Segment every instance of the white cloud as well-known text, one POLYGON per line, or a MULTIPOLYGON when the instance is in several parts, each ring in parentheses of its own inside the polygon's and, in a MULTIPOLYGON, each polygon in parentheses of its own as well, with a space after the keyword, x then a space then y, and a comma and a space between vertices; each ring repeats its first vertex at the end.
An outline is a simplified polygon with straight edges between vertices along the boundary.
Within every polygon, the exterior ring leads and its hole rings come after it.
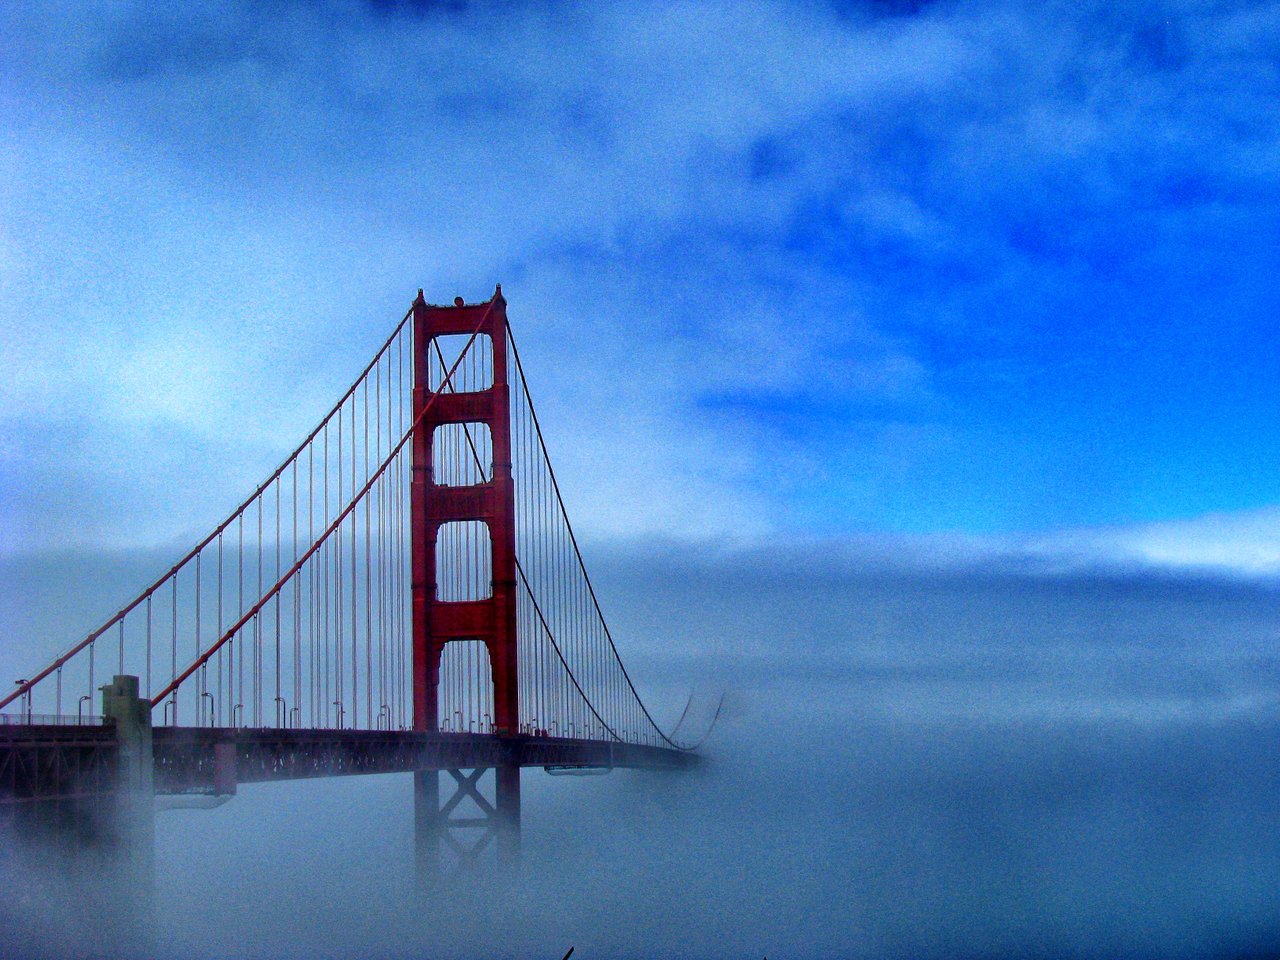
POLYGON ((1217 570, 1249 575, 1268 576, 1280 573, 1280 507, 1271 507, 1231 513, 1213 513, 1191 518, 1091 530, 1077 530, 1052 535, 1029 546, 1034 550, 1105 561, 1135 562, 1163 568, 1217 570))

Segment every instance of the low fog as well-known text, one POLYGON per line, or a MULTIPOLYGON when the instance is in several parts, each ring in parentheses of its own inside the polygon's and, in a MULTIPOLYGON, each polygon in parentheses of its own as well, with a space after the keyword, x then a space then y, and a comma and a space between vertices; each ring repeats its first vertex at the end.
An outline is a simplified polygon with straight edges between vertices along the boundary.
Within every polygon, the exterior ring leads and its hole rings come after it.
MULTIPOLYGON (((158 814, 156 915, 161 955, 177 957, 560 957, 572 944, 576 957, 1256 957, 1280 954, 1280 777, 1275 763, 1280 720, 1280 596, 1271 584, 1137 569, 1056 569, 1010 557, 947 563, 897 555, 892 546, 854 554, 830 545, 765 552, 651 546, 597 555, 598 583, 637 684, 664 717, 676 717, 691 689, 705 710, 721 689, 728 697, 700 770, 687 776, 618 771, 604 777, 549 777, 539 770, 524 772, 524 861, 512 881, 459 887, 428 901, 412 889, 411 780, 391 776, 247 786, 218 809, 158 814)), ((96 598, 128 593, 152 558, 84 561, 86 591, 69 592, 60 561, 4 568, 9 595, 27 598, 4 613, 9 635, 64 627, 64 639, 80 631, 96 598)), ((52 869, 4 878, 4 910, 18 936, 59 936, 65 953, 82 952, 87 925, 52 869)), ((16 646, 5 646, 4 662, 17 668, 16 646)))

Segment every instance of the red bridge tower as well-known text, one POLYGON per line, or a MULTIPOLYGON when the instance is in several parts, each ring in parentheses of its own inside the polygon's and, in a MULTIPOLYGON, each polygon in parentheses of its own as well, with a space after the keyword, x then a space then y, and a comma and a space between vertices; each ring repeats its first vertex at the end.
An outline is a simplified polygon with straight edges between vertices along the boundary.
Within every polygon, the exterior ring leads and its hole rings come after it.
MULTIPOLYGON (((510 401, 505 303, 499 285, 491 302, 465 305, 459 297, 451 307, 427 305, 420 290, 414 305, 414 369, 411 509, 413 697, 413 728, 432 732, 439 731, 438 690, 444 645, 456 641, 482 641, 488 650, 493 684, 493 732, 503 736, 519 733, 514 484, 512 470, 510 401), (441 526, 452 521, 481 521, 488 527, 491 550, 492 589, 487 599, 440 600, 437 587, 436 548, 441 526), (441 486, 433 474, 433 451, 438 427, 449 424, 484 424, 490 431, 493 463, 489 480, 466 486, 441 486), (427 406, 432 393, 430 377, 433 340, 440 337, 475 334, 470 349, 478 350, 480 337, 488 337, 491 349, 480 352, 492 358, 492 376, 488 388, 455 393, 446 388, 427 406)), ((438 771, 415 772, 415 822, 420 876, 434 876, 439 869, 441 840, 451 839, 452 827, 480 828, 497 839, 499 857, 512 862, 519 853, 520 767, 514 762, 495 766, 496 802, 490 805, 477 788, 483 770, 450 770, 456 793, 442 806, 438 771), (455 819, 450 815, 465 796, 470 796, 485 815, 480 821, 455 819)), ((487 845, 488 835, 472 845, 453 844, 463 858, 487 845)))

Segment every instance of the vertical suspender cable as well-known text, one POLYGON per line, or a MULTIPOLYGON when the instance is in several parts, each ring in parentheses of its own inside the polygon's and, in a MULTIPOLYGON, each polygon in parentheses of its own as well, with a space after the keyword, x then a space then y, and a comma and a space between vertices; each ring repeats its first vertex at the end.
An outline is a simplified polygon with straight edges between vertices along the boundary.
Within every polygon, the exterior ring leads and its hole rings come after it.
MULTIPOLYGON (((345 699, 343 659, 343 650, 345 615, 344 601, 345 597, 343 570, 344 552, 343 525, 340 521, 336 529, 334 566, 335 612, 334 672, 336 720, 337 727, 342 728, 345 699)), ((343 439, 344 419, 340 410, 338 416, 337 475, 337 508, 339 512, 344 501, 343 482, 345 470, 343 439)))
MULTIPOLYGON (((301 586, 303 580, 300 575, 293 583, 293 639, 292 662, 293 666, 292 687, 293 708, 301 724, 301 693, 302 677, 301 654, 301 609, 302 599, 301 586)), ((295 459, 292 471, 291 496, 291 525, 292 561, 296 564, 298 557, 298 479, 297 460, 295 459)), ((286 726, 290 725, 286 716, 286 726)))
MULTIPOLYGON (((177 631, 177 622, 178 618, 177 607, 177 592, 178 578, 176 573, 172 576, 171 605, 171 664, 172 678, 176 678, 177 631)), ((173 700, 174 706, 172 722, 177 725, 177 700, 176 691, 173 700)))
MULTIPOLYGON (((252 713, 254 726, 261 727, 261 706, 262 626, 261 615, 255 615, 253 622, 252 688, 253 698, 253 708, 252 713)), ((261 491, 256 501, 257 507, 257 596, 261 597, 263 593, 263 567, 264 563, 263 550, 263 497, 261 491)))
MULTIPOLYGON (((243 725, 244 696, 243 681, 243 638, 230 658, 236 659, 236 702, 233 707, 232 726, 243 725), (238 720, 234 712, 237 707, 241 712, 241 716, 238 720)), ((238 618, 243 616, 244 610, 244 516, 242 511, 238 518, 238 618)))
MULTIPOLYGON (((217 540, 217 604, 216 627, 219 637, 223 633, 224 599, 224 548, 223 533, 219 532, 217 540)), ((223 670, 223 652, 219 650, 216 664, 217 686, 214 724, 221 726, 224 713, 224 696, 225 688, 223 670)))
MULTIPOLYGON (((364 575, 365 597, 365 656, 366 728, 373 728, 372 708, 373 703, 372 614, 371 558, 371 493, 364 498, 364 554, 365 566, 364 575)), ((369 400, 368 379, 366 378, 363 391, 364 405, 364 474, 366 481, 371 473, 370 457, 369 400)))
MULTIPOLYGON (((274 687, 273 710, 276 726, 281 726, 285 718, 281 717, 281 669, 282 665, 281 644, 281 593, 276 593, 274 600, 274 632, 275 636, 274 665, 274 687)), ((275 563, 273 580, 278 581, 281 573, 281 480, 278 476, 275 484, 276 502, 274 559, 275 563)))
MULTIPOLYGON (((195 560, 195 654, 197 658, 202 650, 201 641, 201 554, 197 553, 195 560)), ((203 726, 203 700, 204 672, 198 682, 196 701, 196 727, 203 726)))
POLYGON ((148 698, 152 695, 153 691, 152 669, 153 655, 152 630, 152 595, 147 595, 145 615, 146 619, 146 689, 148 698))
MULTIPOLYGON (((358 661, 357 556, 357 532, 358 514, 354 510, 350 516, 351 538, 351 719, 351 728, 358 728, 358 661)), ((351 406, 351 431, 350 438, 352 497, 354 501, 357 486, 356 477, 357 462, 356 445, 356 404, 354 396, 351 406)))

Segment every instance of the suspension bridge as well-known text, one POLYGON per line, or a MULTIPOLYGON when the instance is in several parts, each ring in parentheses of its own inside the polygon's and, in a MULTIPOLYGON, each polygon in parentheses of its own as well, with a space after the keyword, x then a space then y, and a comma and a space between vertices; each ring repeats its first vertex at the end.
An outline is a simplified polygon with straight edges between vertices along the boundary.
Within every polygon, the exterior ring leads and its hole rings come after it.
POLYGON ((423 877, 471 868, 483 858, 511 861, 519 852, 521 769, 584 773, 618 767, 684 769, 696 763, 700 738, 683 733, 689 707, 672 730, 663 731, 640 698, 606 624, 565 507, 498 288, 489 302, 434 307, 419 296, 348 390, 276 469, 208 535, 109 619, 0 697, 0 825, 19 837, 53 837, 79 848, 148 847, 157 796, 229 797, 243 783, 373 773, 413 773, 416 858, 423 877))

